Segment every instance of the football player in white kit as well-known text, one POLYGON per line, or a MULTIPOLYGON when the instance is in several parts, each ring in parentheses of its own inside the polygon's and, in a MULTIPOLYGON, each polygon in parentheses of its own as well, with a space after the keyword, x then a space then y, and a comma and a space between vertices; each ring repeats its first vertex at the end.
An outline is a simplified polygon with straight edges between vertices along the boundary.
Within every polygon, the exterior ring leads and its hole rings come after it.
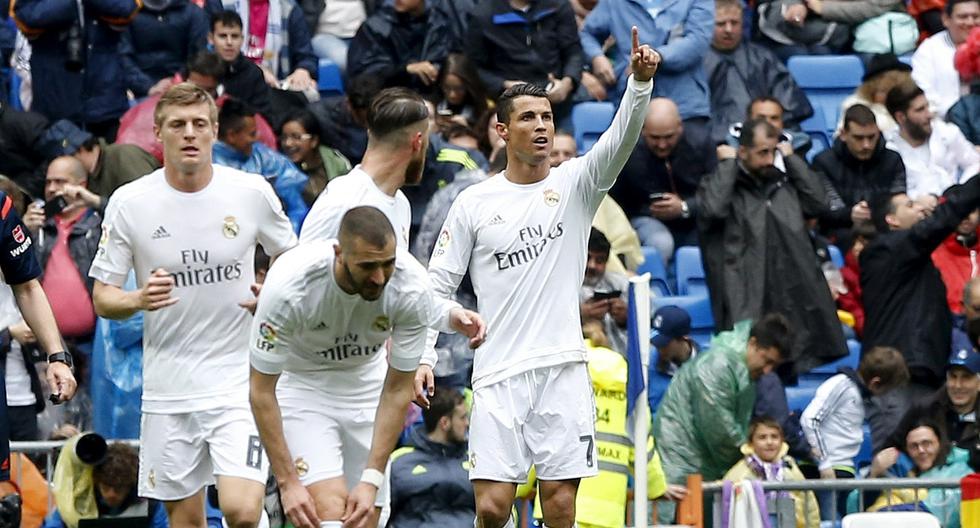
POLYGON ((338 240, 306 242, 283 255, 270 270, 260 296, 250 336, 252 409, 280 489, 284 511, 296 528, 318 528, 376 526, 375 506, 381 506, 388 489, 382 472, 402 428, 407 407, 414 396, 414 377, 429 325, 448 331, 459 330, 471 338, 471 347, 483 341, 483 326, 479 316, 452 303, 444 303, 446 310, 437 321, 432 321, 433 301, 426 271, 404 247, 396 247, 395 232, 383 212, 369 205, 348 209, 340 222, 338 240), (386 360, 385 341, 391 337, 391 349, 386 360))
MULTIPOLYGON (((334 179, 316 200, 303 224, 300 235, 301 244, 312 240, 327 240, 336 238, 341 217, 349 208, 360 205, 370 205, 378 208, 387 216, 396 233, 398 247, 408 249, 411 220, 411 208, 408 200, 400 189, 405 185, 417 185, 421 181, 429 139, 429 111, 423 99, 415 92, 402 88, 389 88, 382 91, 372 100, 367 114, 368 144, 361 162, 346 175, 334 179)), ((434 392, 432 364, 428 358, 419 365, 416 377, 416 402, 425 407, 429 406, 427 396, 434 392)))
POLYGON ((153 129, 164 150, 164 167, 116 190, 108 203, 100 247, 89 274, 96 279, 93 298, 98 315, 113 319, 124 319, 139 311, 145 311, 139 495, 164 501, 172 528, 205 527, 203 487, 216 480, 224 520, 233 528, 255 527, 261 518, 268 465, 248 404, 248 332, 251 315, 240 306, 251 300, 250 287, 254 281, 253 259, 257 243, 274 257, 297 243, 294 233, 271 186, 261 176, 211 164, 211 154, 218 127, 216 104, 204 90, 185 82, 168 89, 156 106, 153 129), (139 290, 125 292, 122 287, 130 269, 135 271, 139 290))
POLYGON ((580 479, 598 474, 594 426, 595 405, 588 374, 577 297, 584 273, 587 242, 594 213, 634 148, 644 120, 660 55, 648 46, 640 46, 635 26, 632 33, 631 78, 613 123, 588 154, 551 169, 549 163, 555 127, 546 91, 534 85, 520 84, 505 91, 497 105, 497 132, 507 143, 507 171, 465 189, 453 203, 430 259, 429 272, 437 295, 450 296, 468 269, 480 307, 490 329, 485 343, 475 355, 470 440, 470 478, 475 483, 477 526, 491 528, 512 526, 511 511, 516 485, 525 482, 530 465, 536 466, 545 526, 552 528, 574 527, 576 494, 580 479))

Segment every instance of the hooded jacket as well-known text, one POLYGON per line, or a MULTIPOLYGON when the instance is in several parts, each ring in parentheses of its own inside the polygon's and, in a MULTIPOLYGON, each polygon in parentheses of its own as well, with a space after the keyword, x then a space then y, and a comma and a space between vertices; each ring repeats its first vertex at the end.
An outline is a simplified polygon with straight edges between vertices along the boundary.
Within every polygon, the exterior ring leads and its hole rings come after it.
POLYGON ((119 49, 126 75, 127 87, 139 98, 146 96, 150 88, 158 81, 172 76, 183 69, 188 59, 196 52, 206 48, 209 25, 209 17, 204 10, 188 0, 158 0, 154 2, 145 2, 142 9, 122 35, 119 49))
POLYGON ((948 236, 932 254, 932 261, 939 271, 946 288, 946 298, 950 311, 955 314, 963 314, 963 309, 962 295, 965 284, 972 278, 980 275, 980 241, 975 234, 969 237, 965 237, 954 232, 948 236))
POLYGON ((821 182, 798 155, 785 157, 786 173, 773 169, 772 177, 760 178, 748 174, 735 159, 722 161, 715 172, 702 179, 698 192, 698 227, 703 259, 715 323, 719 329, 731 328, 735 321, 757 318, 768 312, 781 312, 791 321, 796 337, 787 364, 797 372, 803 372, 848 354, 833 300, 814 251, 804 219, 821 213, 825 207, 825 194, 821 182))
POLYGON ((961 220, 980 205, 980 178, 972 178, 964 184, 947 190, 945 201, 936 207, 932 214, 909 228, 880 234, 860 254, 862 294, 866 316, 863 345, 866 350, 874 346, 892 346, 901 350, 908 364, 913 381, 937 387, 943 378, 950 349, 952 319, 946 300, 946 288, 931 258, 931 254, 955 229, 961 220))
POLYGON ((390 471, 391 487, 391 514, 388 525, 394 528, 410 528, 434 526, 471 526, 475 518, 475 497, 468 476, 467 444, 447 445, 430 440, 425 433, 424 425, 418 425, 410 431, 410 446, 398 449, 392 454, 390 471))

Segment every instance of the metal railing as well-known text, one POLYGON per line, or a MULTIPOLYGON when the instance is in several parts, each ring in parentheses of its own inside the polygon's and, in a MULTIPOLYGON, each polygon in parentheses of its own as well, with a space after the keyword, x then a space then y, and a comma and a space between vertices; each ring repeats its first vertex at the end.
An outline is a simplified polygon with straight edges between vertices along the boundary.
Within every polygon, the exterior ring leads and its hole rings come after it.
MULTIPOLYGON (((837 502, 839 492, 850 492, 858 489, 858 512, 866 509, 864 491, 888 491, 898 489, 930 490, 935 489, 960 489, 960 479, 883 478, 864 479, 809 480, 776 482, 764 481, 760 482, 764 491, 809 492, 829 492, 830 510, 834 518, 821 520, 835 522, 839 520, 837 502)), ((724 485, 722 481, 703 484, 702 489, 705 496, 705 504, 710 506, 712 514, 713 526, 721 526, 721 495, 724 485)), ((796 507, 791 501, 789 507, 777 504, 774 512, 769 513, 777 515, 777 523, 774 527, 796 527, 796 507)), ((806 512, 810 506, 810 495, 805 493, 803 511, 806 512)), ((919 510, 921 499, 917 492, 916 499, 912 504, 912 509, 919 510)), ((809 528, 820 528, 811 524, 804 514, 804 527, 809 528)), ((890 494, 888 504, 892 506, 890 494)))

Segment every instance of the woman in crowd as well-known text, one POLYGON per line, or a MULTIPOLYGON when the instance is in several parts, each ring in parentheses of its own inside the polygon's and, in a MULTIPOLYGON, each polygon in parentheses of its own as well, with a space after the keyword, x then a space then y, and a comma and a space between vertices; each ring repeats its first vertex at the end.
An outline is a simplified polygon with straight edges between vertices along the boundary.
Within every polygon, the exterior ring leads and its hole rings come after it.
POLYGON ((840 119, 837 126, 838 134, 843 126, 843 116, 847 109, 856 104, 863 104, 869 107, 874 114, 878 126, 883 136, 893 130, 897 129, 897 125, 886 108, 884 102, 889 91, 894 87, 911 80, 911 66, 902 62, 893 54, 880 54, 872 57, 867 67, 860 86, 856 89, 855 93, 847 97, 841 105, 840 119))
POLYGON ((441 70, 438 82, 442 97, 437 106, 436 113, 441 121, 455 121, 465 126, 473 127, 481 117, 487 111, 488 105, 486 93, 475 70, 463 54, 450 54, 441 70))
POLYGON ((281 150, 310 178, 303 192, 303 200, 310 206, 333 178, 348 173, 351 169, 351 162, 337 150, 320 143, 321 130, 318 121, 310 111, 304 110, 294 114, 284 123, 280 139, 281 150))

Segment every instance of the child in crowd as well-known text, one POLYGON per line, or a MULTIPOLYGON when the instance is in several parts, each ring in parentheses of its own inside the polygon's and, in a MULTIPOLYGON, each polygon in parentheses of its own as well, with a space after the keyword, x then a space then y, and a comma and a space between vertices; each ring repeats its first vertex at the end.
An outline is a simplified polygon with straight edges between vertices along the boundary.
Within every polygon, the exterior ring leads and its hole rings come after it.
MULTIPOLYGON (((776 420, 767 416, 758 416, 753 418, 749 425, 748 442, 741 447, 744 458, 734 465, 724 476, 724 480, 738 481, 746 479, 782 482, 787 481, 801 481, 806 479, 793 458, 788 455, 789 446, 785 441, 783 430, 776 420)), ((820 519, 817 500, 813 492, 771 492, 770 496, 775 498, 790 497, 794 500, 796 524, 798 528, 819 526, 820 519)))

